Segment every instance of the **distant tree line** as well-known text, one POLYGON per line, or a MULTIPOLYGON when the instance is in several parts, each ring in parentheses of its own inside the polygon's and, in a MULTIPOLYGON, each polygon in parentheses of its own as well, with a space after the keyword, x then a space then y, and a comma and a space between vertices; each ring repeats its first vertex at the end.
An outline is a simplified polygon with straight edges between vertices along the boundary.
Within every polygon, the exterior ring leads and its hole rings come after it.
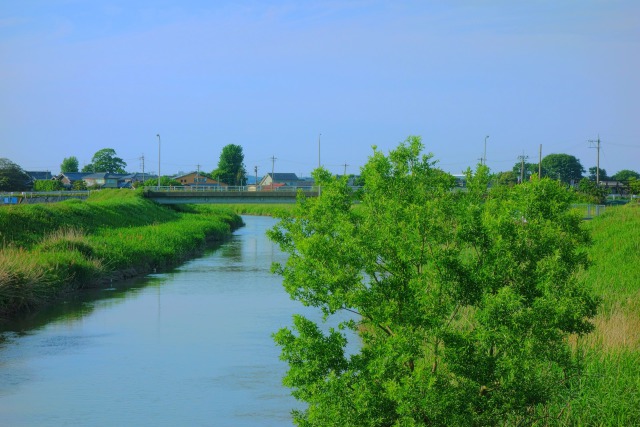
MULTIPOLYGON (((578 192, 596 201, 603 201, 608 191, 595 183, 597 177, 602 181, 612 180, 621 182, 626 190, 634 194, 640 193, 640 173, 626 169, 609 176, 604 168, 590 167, 585 177, 585 169, 578 159, 571 154, 548 154, 541 160, 541 164, 525 162, 517 162, 510 171, 504 171, 493 174, 493 184, 498 185, 512 186, 529 179, 540 172, 542 176, 557 180, 572 186, 578 192)), ((244 185, 247 181, 247 173, 242 145, 228 144, 221 150, 217 167, 210 172, 202 171, 199 175, 230 185, 244 185)), ((60 165, 60 173, 84 172, 89 173, 126 173, 127 163, 111 148, 103 148, 96 152, 89 163, 80 168, 77 156, 65 157, 60 165)), ((0 157, 0 191, 24 191, 30 189, 38 191, 55 191, 61 188, 61 184, 42 182, 34 182, 22 168, 8 159, 0 157)), ((181 185, 177 182, 168 177, 161 177, 161 185, 181 185)), ((141 185, 157 186, 157 178, 151 178, 141 185)), ((83 182, 74 182, 74 189, 87 189, 83 182)))

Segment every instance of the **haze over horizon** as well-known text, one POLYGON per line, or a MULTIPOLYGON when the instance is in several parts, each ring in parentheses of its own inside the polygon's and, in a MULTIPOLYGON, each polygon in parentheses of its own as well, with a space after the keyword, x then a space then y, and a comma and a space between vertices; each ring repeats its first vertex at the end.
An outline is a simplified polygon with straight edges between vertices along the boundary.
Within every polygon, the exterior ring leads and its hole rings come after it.
POLYGON ((307 176, 318 164, 319 134, 321 163, 334 173, 356 173, 371 154, 373 144, 386 153, 410 135, 418 135, 443 170, 456 174, 478 163, 484 152, 485 135, 487 164, 494 172, 510 170, 522 154, 537 164, 540 143, 543 156, 553 153, 574 154, 586 169, 596 165, 596 152, 588 141, 601 137, 600 166, 610 175, 622 169, 640 170, 640 1, 610 0, 512 2, 507 0, 401 1, 224 1, 27 0, 0 4, 0 154, 25 169, 58 171, 64 157, 77 156, 81 168, 101 148, 113 148, 126 163, 128 172, 140 171, 143 154, 146 172, 158 171, 158 133, 161 137, 161 170, 163 174, 214 169, 225 144, 242 145, 249 175, 257 165, 260 175, 273 170, 307 176))

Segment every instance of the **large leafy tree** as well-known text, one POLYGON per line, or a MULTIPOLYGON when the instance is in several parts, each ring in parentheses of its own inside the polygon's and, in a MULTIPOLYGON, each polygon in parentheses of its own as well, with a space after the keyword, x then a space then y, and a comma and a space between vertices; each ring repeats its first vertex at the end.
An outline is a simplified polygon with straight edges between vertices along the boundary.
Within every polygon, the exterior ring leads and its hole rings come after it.
POLYGON ((81 172, 91 172, 98 173, 96 172, 119 173, 126 173, 125 168, 127 164, 124 160, 116 156, 115 150, 110 148, 105 148, 96 152, 93 157, 91 163, 84 166, 81 172))
POLYGON ((79 163, 78 159, 74 156, 69 156, 71 157, 64 158, 60 166, 60 172, 63 173, 69 173, 78 172, 79 170, 79 163))
POLYGON ((575 183, 576 185, 580 180, 585 170, 578 159, 572 155, 564 154, 551 154, 543 157, 541 164, 543 171, 543 176, 559 180, 567 184, 575 183))
POLYGON ((595 181, 598 179, 597 178, 601 181, 609 179, 607 175, 606 169, 600 168, 599 167, 599 171, 597 166, 593 166, 588 169, 589 176, 588 177, 589 180, 595 181))
POLYGON ((31 182, 30 176, 17 164, 6 158, 0 158, 0 190, 7 191, 23 191, 28 189, 31 182))
POLYGON ((244 164, 244 156, 242 147, 234 144, 229 144, 224 147, 221 153, 217 169, 214 170, 211 175, 216 179, 227 184, 234 185, 242 185, 246 180, 246 168, 244 164))
POLYGON ((298 426, 428 426, 516 424, 565 394, 569 380, 579 373, 578 364, 567 342, 569 333, 586 334, 592 327, 588 319, 595 314, 596 303, 576 281, 574 273, 588 262, 584 249, 589 240, 579 218, 569 210, 570 194, 558 181, 543 179, 512 187, 498 187, 487 192, 489 177, 486 165, 468 176, 468 192, 453 192, 453 177, 438 170, 429 155, 421 155, 422 143, 413 136, 387 156, 376 150, 361 172, 365 183, 356 206, 346 179, 334 178, 324 169, 315 170, 314 177, 322 186, 322 195, 316 199, 300 198, 293 214, 282 219, 268 234, 289 256, 285 265, 274 265, 288 293, 305 305, 319 308, 327 319, 344 311, 354 316, 332 329, 296 314, 292 328, 284 328, 273 336, 290 368, 283 380, 296 398, 307 403, 307 409, 292 412, 298 426), (347 330, 359 335, 359 351, 347 350, 347 330))
POLYGON ((625 182, 629 180, 631 178, 640 179, 640 173, 636 172, 636 171, 624 169, 624 170, 619 171, 611 177, 614 180, 625 182))

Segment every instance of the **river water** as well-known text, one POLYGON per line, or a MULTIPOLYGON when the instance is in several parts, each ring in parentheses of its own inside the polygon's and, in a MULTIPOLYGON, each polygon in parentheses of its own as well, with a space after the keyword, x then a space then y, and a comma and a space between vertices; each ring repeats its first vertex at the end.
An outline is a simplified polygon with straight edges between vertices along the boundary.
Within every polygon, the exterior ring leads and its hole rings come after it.
POLYGON ((272 261, 284 261, 284 256, 265 236, 265 231, 276 223, 269 217, 243 217, 246 226, 236 231, 229 241, 170 272, 150 275, 140 280, 111 285, 107 288, 88 292, 24 319, 0 327, 0 426, 291 426, 290 409, 299 405, 280 383, 287 366, 278 359, 279 350, 270 336, 280 328, 291 324, 291 314, 302 311, 300 304, 290 300, 281 285, 281 278, 270 273, 272 261))

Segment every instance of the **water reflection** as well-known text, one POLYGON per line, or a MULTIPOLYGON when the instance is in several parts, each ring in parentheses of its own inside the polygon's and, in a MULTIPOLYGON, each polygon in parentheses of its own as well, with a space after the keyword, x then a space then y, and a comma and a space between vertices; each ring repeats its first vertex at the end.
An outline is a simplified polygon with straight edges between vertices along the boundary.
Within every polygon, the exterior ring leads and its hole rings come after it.
POLYGON ((289 410, 297 404, 280 384, 286 367, 278 359, 279 351, 273 343, 271 333, 291 323, 291 314, 300 310, 283 291, 280 278, 269 273, 272 261, 283 261, 283 256, 265 236, 266 229, 276 223, 272 218, 245 217, 246 225, 218 249, 167 273, 152 275, 142 280, 114 284, 112 290, 98 289, 73 296, 40 312, 1 326, 2 335, 8 338, 0 347, 0 412, 3 425, 21 426, 94 425, 122 425, 291 426, 289 410))

